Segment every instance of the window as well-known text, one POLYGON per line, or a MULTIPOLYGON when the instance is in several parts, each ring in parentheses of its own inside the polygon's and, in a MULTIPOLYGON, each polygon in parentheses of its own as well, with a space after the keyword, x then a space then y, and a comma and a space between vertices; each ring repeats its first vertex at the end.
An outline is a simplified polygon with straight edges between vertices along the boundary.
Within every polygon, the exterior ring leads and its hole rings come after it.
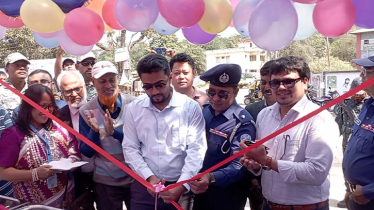
POLYGON ((220 58, 223 60, 226 58, 224 57, 220 58))
POLYGON ((220 57, 216 57, 216 63, 220 63, 220 57))
POLYGON ((247 55, 245 55, 245 59, 247 59, 247 55))
POLYGON ((252 47, 252 43, 250 43, 250 47, 252 47))
POLYGON ((256 61, 256 55, 250 55, 250 61, 256 61))
POLYGON ((230 63, 230 56, 226 56, 226 63, 230 63))
POLYGON ((263 55, 260 56, 260 61, 265 61, 265 56, 263 55))

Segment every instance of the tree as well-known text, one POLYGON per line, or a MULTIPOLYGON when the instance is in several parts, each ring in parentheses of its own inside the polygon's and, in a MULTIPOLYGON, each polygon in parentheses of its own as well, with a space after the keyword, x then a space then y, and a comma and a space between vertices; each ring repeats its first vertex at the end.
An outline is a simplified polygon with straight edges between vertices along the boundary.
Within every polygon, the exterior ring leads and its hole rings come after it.
MULTIPOLYGON (((309 66, 311 70, 313 73, 317 73, 327 71, 329 71, 327 57, 321 57, 323 58, 319 58, 309 64, 309 66)), ((330 59, 330 63, 331 71, 338 71, 351 70, 353 69, 349 62, 345 62, 336 57, 331 56, 330 59)))
POLYGON ((331 45, 331 55, 337 57, 342 60, 344 61, 348 61, 348 62, 355 58, 356 58, 356 39, 355 35, 349 34, 345 34, 335 39, 331 45))

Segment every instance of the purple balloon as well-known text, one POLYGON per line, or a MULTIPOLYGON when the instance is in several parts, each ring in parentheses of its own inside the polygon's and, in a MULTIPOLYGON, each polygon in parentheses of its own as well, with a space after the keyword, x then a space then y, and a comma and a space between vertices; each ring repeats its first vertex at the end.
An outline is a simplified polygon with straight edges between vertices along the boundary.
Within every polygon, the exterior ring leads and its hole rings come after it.
POLYGON ((357 16, 356 17, 355 25, 364 28, 374 28, 374 1, 372 0, 352 0, 353 4, 355 5, 356 11, 357 16))
POLYGON ((8 29, 0 25, 0 40, 4 38, 7 30, 8 29))
POLYGON ((200 45, 209 43, 211 41, 216 37, 216 34, 210 34, 202 30, 198 23, 193 26, 188 28, 183 28, 182 30, 183 34, 188 41, 194 44, 200 45))
POLYGON ((241 0, 237 5, 234 11, 233 18, 233 22, 236 29, 242 36, 249 37, 250 35, 248 31, 248 25, 250 17, 255 8, 261 0, 241 0))
POLYGON ((57 36, 60 45, 67 53, 78 56, 83 55, 91 51, 94 46, 95 45, 87 46, 82 46, 75 43, 68 37, 64 30, 60 30, 62 31, 59 31, 57 36))
POLYGON ((259 47, 265 50, 270 51, 275 51, 280 50, 284 48, 290 44, 295 36, 298 26, 298 20, 297 13, 293 4, 290 0, 262 0, 257 6, 253 12, 250 18, 249 23, 249 33, 253 42, 259 47))
POLYGON ((118 22, 121 26, 128 30, 136 32, 140 32, 149 28, 156 20, 158 16, 159 11, 158 6, 156 0, 116 0, 115 9, 115 15, 118 22))

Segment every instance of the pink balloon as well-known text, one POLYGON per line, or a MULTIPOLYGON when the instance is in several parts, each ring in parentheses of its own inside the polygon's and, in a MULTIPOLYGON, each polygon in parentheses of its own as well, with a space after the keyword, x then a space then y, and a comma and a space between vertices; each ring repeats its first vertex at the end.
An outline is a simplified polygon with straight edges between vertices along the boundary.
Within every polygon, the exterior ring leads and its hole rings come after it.
POLYGON ((67 14, 64 23, 64 29, 67 35, 76 43, 83 46, 90 46, 98 42, 102 37, 104 33, 104 23, 100 15, 93 11, 87 8, 78 8, 73 10, 67 14))
POLYGON ((104 4, 102 10, 102 15, 103 19, 108 26, 112 28, 117 30, 121 30, 124 29, 118 22, 115 16, 115 4, 116 0, 107 0, 104 4))
POLYGON ((170 24, 175 27, 181 28, 185 28, 194 26, 195 24, 199 22, 203 15, 205 10, 205 0, 157 0, 159 9, 161 14, 166 20, 170 24))
POLYGON ((298 19, 296 10, 293 4, 290 0, 262 0, 256 7, 252 13, 249 22, 249 26, 248 30, 252 40, 257 46, 265 50, 270 51, 275 51, 283 49, 291 43, 296 33, 298 25, 298 19))
POLYGON ((50 33, 46 33, 34 32, 41 37, 46 38, 52 38, 57 36, 58 35, 58 31, 50 33))
MULTIPOLYGON (((241 0, 230 0, 231 5, 232 5, 233 10, 234 12, 237 5, 238 5, 241 0)), ((234 27, 233 19, 230 24, 231 27, 234 27)))
POLYGON ((311 4, 321 2, 325 0, 292 0, 295 2, 307 4, 311 4))
POLYGON ((313 14, 313 21, 316 28, 320 33, 326 36, 331 37, 336 37, 344 34, 349 31, 354 24, 356 19, 356 10, 354 5, 351 0, 326 0, 316 4, 313 14))
POLYGON ((198 23, 195 25, 189 28, 183 28, 182 30, 183 34, 188 41, 194 44, 200 45, 209 43, 211 41, 216 37, 216 34, 210 34, 202 30, 198 23))
POLYGON ((59 31, 57 36, 60 45, 67 53, 78 56, 83 55, 91 51, 94 45, 88 46, 82 46, 77 44, 71 40, 65 32, 66 31, 62 30, 60 31, 59 31))
POLYGON ((4 14, 0 14, 0 25, 5 27, 8 28, 19 28, 23 26, 24 26, 24 24, 20 17, 14 18, 15 17, 10 17, 4 14))
POLYGON ((2 26, 0 26, 0 40, 4 38, 7 30, 8 29, 2 26))
POLYGON ((118 22, 121 26, 128 30, 136 32, 140 32, 145 30, 149 28, 156 20, 159 12, 156 0, 116 0, 115 11, 115 15, 118 22))

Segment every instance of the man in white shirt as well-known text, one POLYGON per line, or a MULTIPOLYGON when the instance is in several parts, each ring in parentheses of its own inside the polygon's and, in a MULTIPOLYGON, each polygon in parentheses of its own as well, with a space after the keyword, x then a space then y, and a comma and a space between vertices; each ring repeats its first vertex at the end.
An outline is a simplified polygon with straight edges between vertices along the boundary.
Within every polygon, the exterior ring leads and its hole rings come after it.
MULTIPOLYGON (((257 172, 262 172, 262 189, 265 200, 263 210, 276 209, 296 209, 325 210, 329 209, 328 201, 330 184, 327 177, 333 161, 333 155, 330 143, 338 140, 339 136, 339 132, 338 127, 330 113, 323 111, 268 141, 264 145, 269 148, 268 155, 263 145, 248 151, 241 160, 244 166, 257 172), (267 167, 271 170, 261 170, 261 165, 267 167)), ((288 56, 277 59, 271 67, 271 78, 270 85, 272 89, 272 93, 277 103, 264 109, 259 113, 256 124, 257 128, 257 139, 261 139, 315 110, 320 108, 307 99, 305 95, 310 76, 310 70, 304 59, 294 56, 288 56)), ((241 147, 246 148, 245 142, 241 141, 241 147)))
MULTIPOLYGON (((142 81, 144 90, 148 96, 141 97, 129 104, 125 115, 123 150, 126 163, 138 174, 153 185, 160 183, 170 184, 189 179, 196 175, 201 169, 206 149, 205 122, 199 104, 192 99, 173 90, 170 85, 171 81, 170 68, 165 57, 158 55, 148 55, 138 62, 137 71, 142 81)), ((155 195, 154 191, 148 189, 135 180, 131 189, 131 209, 153 210, 155 207, 155 195)), ((188 193, 190 189, 188 184, 184 184, 168 191, 164 191, 159 194, 161 199, 158 200, 158 208, 163 209, 175 209, 168 201, 173 200, 177 201, 184 193, 188 193)))

